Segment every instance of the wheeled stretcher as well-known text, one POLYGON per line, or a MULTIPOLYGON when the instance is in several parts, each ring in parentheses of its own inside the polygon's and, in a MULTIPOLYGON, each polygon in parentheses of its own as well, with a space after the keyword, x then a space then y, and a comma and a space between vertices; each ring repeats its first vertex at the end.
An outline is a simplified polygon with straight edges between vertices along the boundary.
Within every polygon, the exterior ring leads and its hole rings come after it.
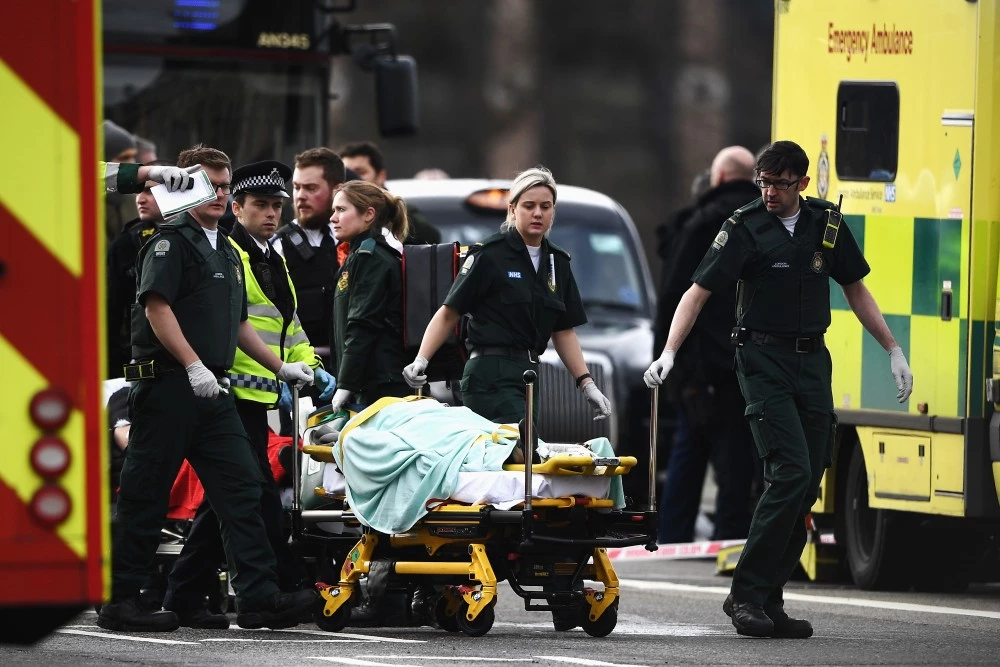
POLYGON ((335 584, 317 584, 323 605, 313 619, 324 630, 339 631, 350 623, 352 610, 361 601, 361 580, 366 576, 368 590, 433 590, 432 617, 441 629, 480 637, 493 627, 498 582, 506 581, 528 610, 552 610, 557 630, 579 625, 591 636, 607 636, 616 626, 619 601, 618 580, 606 550, 639 544, 655 550, 655 393, 653 402, 649 504, 643 509, 625 508, 620 479, 636 465, 635 457, 617 456, 599 442, 565 447, 574 453, 558 453, 559 447, 536 441, 531 420, 535 372, 527 370, 527 418, 518 426, 489 424, 494 433, 475 434, 474 428, 455 427, 469 445, 443 446, 428 456, 403 443, 410 425, 427 439, 447 438, 442 429, 429 427, 449 415, 433 408, 423 422, 406 422, 407 411, 427 415, 419 406, 396 406, 383 412, 384 420, 363 436, 364 413, 331 428, 331 415, 314 414, 304 435, 303 454, 328 465, 319 484, 312 490, 295 489, 292 513, 297 532, 310 539, 343 540, 352 530, 357 534, 336 558, 339 569, 335 584), (537 460, 536 451, 547 453, 547 460, 529 465, 510 463, 508 453, 519 448, 525 461, 537 460), (310 492, 323 500, 323 509, 303 509, 298 500, 310 492), (402 461, 414 468, 409 482, 399 479, 393 466, 402 461), (392 453, 379 464, 380 447, 387 447, 392 453), (447 497, 424 496, 440 489, 447 490, 447 497), (324 526, 332 536, 324 538, 316 526, 324 526), (360 480, 364 472, 376 481, 360 480))

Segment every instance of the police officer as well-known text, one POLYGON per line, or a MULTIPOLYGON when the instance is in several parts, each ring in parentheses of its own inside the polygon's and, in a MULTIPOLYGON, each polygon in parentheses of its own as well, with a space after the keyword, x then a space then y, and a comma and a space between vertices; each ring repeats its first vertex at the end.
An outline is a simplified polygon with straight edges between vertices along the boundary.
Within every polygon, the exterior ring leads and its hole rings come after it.
MULTIPOLYGON (((320 401, 329 401, 336 387, 333 379, 323 368, 303 330, 296 314, 295 294, 283 260, 269 245, 279 222, 284 200, 288 198, 284 182, 292 175, 289 167, 277 161, 264 161, 243 166, 233 172, 232 207, 237 222, 229 240, 241 260, 247 295, 249 322, 275 355, 288 362, 304 362, 314 370, 316 384, 321 390, 320 401)), ((236 409, 248 437, 263 477, 261 508, 265 527, 276 557, 279 587, 287 592, 301 588, 304 573, 289 548, 284 530, 284 509, 268 458, 269 429, 266 410, 278 399, 278 384, 275 374, 238 348, 234 364, 229 370, 229 378, 236 401, 236 409)), ((217 578, 217 566, 225 560, 217 516, 207 500, 199 508, 180 555, 170 572, 163 608, 176 612, 182 626, 225 629, 230 624, 224 615, 211 613, 204 606, 205 592, 217 578)))
POLYGON ((460 383, 464 404, 477 413, 499 423, 517 422, 524 414, 525 387, 522 376, 525 369, 538 369, 538 356, 546 349, 549 339, 595 411, 597 420, 611 415, 611 404, 597 387, 587 369, 574 328, 587 320, 570 264, 570 254, 546 239, 553 223, 556 201, 556 184, 549 170, 538 167, 522 171, 511 184, 508 214, 500 232, 471 247, 456 280, 443 304, 426 328, 417 357, 402 373, 412 388, 426 384, 426 365, 465 313, 470 313, 468 340, 472 350, 460 383))
POLYGON ((393 236, 405 238, 408 227, 405 203, 376 185, 365 181, 349 181, 341 186, 334 198, 331 222, 337 242, 349 244, 350 251, 338 274, 333 309, 334 346, 332 352, 337 370, 338 388, 332 401, 332 408, 337 411, 352 397, 365 406, 384 396, 406 396, 410 391, 401 374, 403 363, 402 255, 388 243, 382 229, 386 227, 393 236))
POLYGON ((331 315, 338 269, 337 242, 333 235, 330 224, 333 196, 346 177, 344 163, 338 155, 328 148, 320 147, 306 150, 295 156, 295 165, 292 177, 295 219, 280 229, 272 243, 277 252, 285 258, 298 298, 298 312, 307 336, 314 345, 320 347, 320 355, 329 368, 330 347, 332 343, 331 315))
POLYGON ((216 197, 165 225, 141 250, 132 328, 134 364, 126 368, 126 379, 133 381, 130 402, 131 430, 117 508, 120 530, 114 539, 112 601, 101 608, 97 624, 106 629, 133 631, 172 631, 179 626, 174 612, 152 610, 139 597, 139 590, 152 564, 166 512, 170 487, 185 456, 194 467, 219 518, 237 597, 237 623, 245 628, 290 627, 316 600, 311 590, 289 595, 280 592, 275 579, 275 561, 260 514, 261 472, 235 408, 226 371, 232 366, 237 345, 285 382, 312 382, 312 371, 304 363, 283 363, 261 340, 248 321, 240 258, 216 225, 226 209, 231 185, 229 158, 221 151, 199 146, 180 154, 179 167, 202 166, 215 188, 216 197))
POLYGON ((815 501, 824 468, 829 465, 836 428, 831 389, 832 361, 823 338, 831 320, 829 278, 836 280, 861 324, 887 352, 900 403, 906 402, 912 390, 912 374, 874 299, 861 279, 871 271, 852 234, 830 202, 799 196, 809 184, 807 155, 796 143, 780 140, 764 148, 756 163, 756 181, 762 197, 736 211, 723 225, 693 277, 694 283, 681 299, 671 324, 665 350, 643 375, 647 386, 658 386, 671 370, 677 352, 712 292, 729 289, 738 281, 737 326, 733 333, 738 378, 747 404, 746 412, 768 485, 756 508, 748 539, 734 574, 731 592, 723 607, 740 635, 805 638, 813 634, 809 621, 791 618, 784 610, 782 589, 797 563, 806 539, 805 515, 815 501))

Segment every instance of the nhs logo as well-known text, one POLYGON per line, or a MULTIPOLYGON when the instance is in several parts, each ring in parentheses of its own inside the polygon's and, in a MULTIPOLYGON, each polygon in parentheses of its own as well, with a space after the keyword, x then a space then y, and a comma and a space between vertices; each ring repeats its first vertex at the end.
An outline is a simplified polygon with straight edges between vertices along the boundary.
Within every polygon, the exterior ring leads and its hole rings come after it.
POLYGON ((521 276, 521 272, 517 271, 508 271, 508 278, 515 278, 519 279, 523 276, 521 276))
POLYGON ((884 193, 884 201, 887 203, 894 203, 896 200, 896 187, 895 183, 886 183, 884 193))

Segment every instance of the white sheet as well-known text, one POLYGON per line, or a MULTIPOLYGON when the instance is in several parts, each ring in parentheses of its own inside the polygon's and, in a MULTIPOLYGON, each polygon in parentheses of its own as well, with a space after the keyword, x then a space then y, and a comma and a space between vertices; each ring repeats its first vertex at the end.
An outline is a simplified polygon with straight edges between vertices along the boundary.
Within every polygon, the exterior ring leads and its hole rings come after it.
MULTIPOLYGON (((472 504, 491 504, 500 509, 507 509, 522 502, 524 497, 524 473, 516 471, 487 471, 483 472, 460 472, 458 485, 452 499, 460 502, 472 504)), ((601 476, 582 476, 546 475, 532 474, 532 496, 543 498, 552 498, 577 495, 599 498, 607 498, 612 478, 601 476)), ((345 494, 346 480, 334 465, 325 464, 323 487, 328 494, 345 494)))

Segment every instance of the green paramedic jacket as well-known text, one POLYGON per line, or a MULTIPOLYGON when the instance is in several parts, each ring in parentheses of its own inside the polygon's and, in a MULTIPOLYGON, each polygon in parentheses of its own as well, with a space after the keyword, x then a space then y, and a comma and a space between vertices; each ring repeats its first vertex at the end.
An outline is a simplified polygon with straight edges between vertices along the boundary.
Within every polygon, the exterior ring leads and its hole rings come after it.
POLYGON ((148 294, 154 292, 162 296, 171 307, 185 338, 206 367, 221 372, 233 365, 236 351, 239 324, 248 317, 241 262, 223 230, 218 231, 217 248, 213 249, 197 221, 185 212, 173 222, 163 224, 143 247, 137 260, 137 296, 132 308, 132 355, 137 360, 154 359, 164 363, 178 363, 156 337, 145 314, 145 302, 148 294))
POLYGON ((401 254, 386 242, 378 228, 369 234, 362 234, 351 240, 350 252, 339 272, 334 295, 334 346, 333 353, 338 386, 356 394, 371 395, 379 385, 403 382, 403 310, 401 254))
MULTIPOLYGON (((321 363, 307 337, 296 312, 290 321, 285 322, 278 308, 265 295, 250 266, 250 256, 230 236, 229 241, 241 260, 246 289, 248 320, 263 341, 276 356, 289 363, 304 362, 315 370, 321 363)), ((279 384, 274 373, 265 368, 241 350, 237 349, 234 363, 228 372, 235 398, 273 405, 279 396, 279 384)), ((293 303, 297 308, 297 296, 283 259, 284 274, 291 292, 293 303)))

